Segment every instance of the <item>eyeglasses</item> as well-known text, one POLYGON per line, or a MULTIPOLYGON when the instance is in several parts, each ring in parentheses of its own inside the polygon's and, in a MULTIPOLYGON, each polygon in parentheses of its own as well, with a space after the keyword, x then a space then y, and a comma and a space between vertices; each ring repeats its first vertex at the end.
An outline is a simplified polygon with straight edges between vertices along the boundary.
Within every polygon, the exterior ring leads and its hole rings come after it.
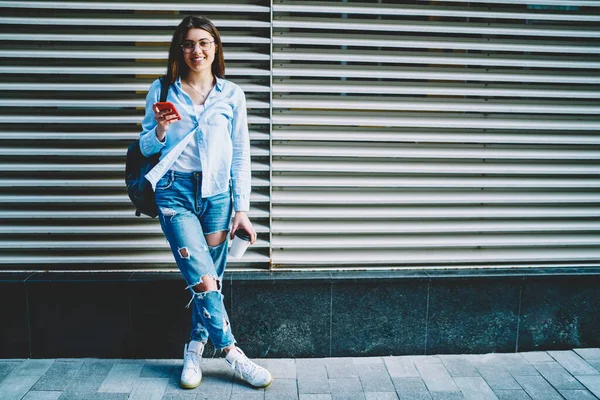
POLYGON ((205 51, 209 50, 214 42, 215 41, 203 40, 198 41, 200 42, 188 41, 184 41, 180 46, 185 53, 189 53, 193 51, 196 48, 196 44, 198 44, 201 50, 205 51))

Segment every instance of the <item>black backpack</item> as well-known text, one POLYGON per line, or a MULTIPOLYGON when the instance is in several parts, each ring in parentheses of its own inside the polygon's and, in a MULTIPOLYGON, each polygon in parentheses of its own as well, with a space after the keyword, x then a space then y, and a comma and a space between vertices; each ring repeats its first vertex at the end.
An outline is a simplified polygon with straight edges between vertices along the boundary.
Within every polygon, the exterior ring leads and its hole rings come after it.
MULTIPOLYGON (((149 157, 144 157, 140 149, 138 138, 128 148, 126 157, 125 178, 125 182, 127 187, 128 195, 136 209, 135 215, 138 216, 145 214, 153 218, 158 215, 158 208, 155 201, 155 194, 149 181, 145 180, 145 175, 158 163, 160 156, 160 152, 149 157)), ((160 78, 161 84, 160 102, 166 101, 170 81, 164 76, 160 78)))

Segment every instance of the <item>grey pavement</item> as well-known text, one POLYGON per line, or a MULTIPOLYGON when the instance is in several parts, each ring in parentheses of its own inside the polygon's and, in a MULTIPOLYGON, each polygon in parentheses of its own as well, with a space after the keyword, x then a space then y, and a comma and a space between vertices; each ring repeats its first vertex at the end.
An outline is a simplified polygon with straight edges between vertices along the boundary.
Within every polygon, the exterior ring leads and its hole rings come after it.
POLYGON ((203 400, 207 399, 316 400, 356 399, 365 400, 488 400, 554 399, 581 400, 600 399, 600 348, 588 348, 560 351, 473 355, 392 356, 378 357, 289 359, 260 359, 256 361, 270 370, 275 378, 270 387, 258 390, 248 386, 237 378, 221 358, 206 358, 202 360, 203 382, 198 388, 191 390, 180 389, 178 383, 182 367, 182 360, 70 359, 0 359, 0 400, 119 400, 124 399, 147 400, 203 400))

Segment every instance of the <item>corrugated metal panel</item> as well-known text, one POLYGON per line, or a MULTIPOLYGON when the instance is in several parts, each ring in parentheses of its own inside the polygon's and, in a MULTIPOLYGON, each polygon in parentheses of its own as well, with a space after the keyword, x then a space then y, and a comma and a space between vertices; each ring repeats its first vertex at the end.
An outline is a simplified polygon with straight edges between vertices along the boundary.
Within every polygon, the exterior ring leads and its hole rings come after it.
POLYGON ((53 268, 83 269, 172 267, 172 259, 155 220, 134 218, 121 184, 125 147, 138 133, 145 93, 150 82, 164 71, 171 31, 185 13, 205 13, 220 27, 227 48, 228 74, 247 91, 252 145, 253 189, 251 215, 260 232, 259 242, 236 267, 264 267, 273 247, 273 266, 282 268, 498 266, 583 265, 600 260, 599 232, 600 86, 600 1, 570 0, 300 1, 235 0, 230 2, 145 2, 1 1, 0 102, 0 144, 3 158, 0 162, 0 264, 4 269, 53 268))
POLYGON ((225 45, 228 76, 245 90, 248 99, 253 175, 253 191, 250 215, 259 231, 259 240, 239 263, 232 259, 231 267, 267 267, 270 257, 270 228, 269 201, 270 183, 271 9, 268 1, 236 0, 212 3, 185 1, 173 3, 146 2, 0 1, 0 50, 0 131, 0 177, 0 269, 73 269, 174 268, 173 260, 156 219, 135 217, 124 187, 124 162, 127 145, 139 135, 145 96, 150 83, 165 72, 169 42, 174 28, 185 15, 201 13, 212 19, 220 30, 225 45))
POLYGON ((273 4, 273 114, 272 243, 275 268, 330 268, 504 266, 578 265, 597 264, 600 259, 600 194, 599 190, 600 158, 600 75, 599 71, 600 1, 465 1, 307 1, 279 0, 273 4))

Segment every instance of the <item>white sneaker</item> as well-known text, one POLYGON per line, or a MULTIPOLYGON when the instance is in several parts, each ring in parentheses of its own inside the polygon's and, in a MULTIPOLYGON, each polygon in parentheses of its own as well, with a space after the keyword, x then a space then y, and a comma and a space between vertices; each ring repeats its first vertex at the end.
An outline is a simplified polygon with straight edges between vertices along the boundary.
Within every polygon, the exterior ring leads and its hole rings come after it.
POLYGON ((180 382, 180 386, 187 389, 192 389, 197 387, 200 385, 202 377, 202 372, 200 366, 203 350, 204 352, 204 343, 197 341, 191 341, 188 346, 186 343, 184 350, 184 362, 180 382))
POLYGON ((265 388, 271 384, 273 380, 271 373, 266 369, 260 366, 249 359, 246 356, 241 349, 236 347, 228 352, 225 358, 226 361, 240 377, 240 378, 256 388, 265 388))

